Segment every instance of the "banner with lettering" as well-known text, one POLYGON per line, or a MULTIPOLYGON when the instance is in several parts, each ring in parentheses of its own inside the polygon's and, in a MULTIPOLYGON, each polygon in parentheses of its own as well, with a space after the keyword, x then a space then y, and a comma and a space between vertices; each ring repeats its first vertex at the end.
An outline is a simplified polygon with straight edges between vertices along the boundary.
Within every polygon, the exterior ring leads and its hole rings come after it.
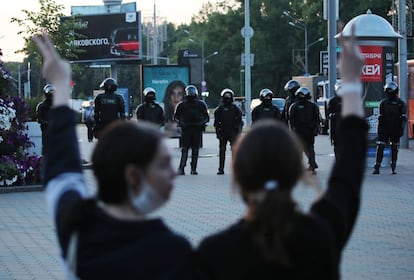
POLYGON ((361 51, 365 59, 365 64, 362 69, 361 78, 362 82, 382 82, 382 78, 383 70, 382 68, 383 64, 383 59, 382 57, 383 53, 382 46, 360 46, 361 51))

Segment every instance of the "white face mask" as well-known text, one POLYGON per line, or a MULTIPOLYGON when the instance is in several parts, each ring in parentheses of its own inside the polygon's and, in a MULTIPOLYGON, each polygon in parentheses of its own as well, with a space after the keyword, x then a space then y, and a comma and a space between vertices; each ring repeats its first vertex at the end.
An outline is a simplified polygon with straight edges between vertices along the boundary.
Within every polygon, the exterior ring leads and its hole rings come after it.
POLYGON ((162 196, 144 179, 142 182, 141 189, 140 193, 137 195, 133 194, 131 190, 129 191, 130 199, 132 205, 138 212, 143 214, 147 214, 154 211, 163 205, 168 199, 162 196))

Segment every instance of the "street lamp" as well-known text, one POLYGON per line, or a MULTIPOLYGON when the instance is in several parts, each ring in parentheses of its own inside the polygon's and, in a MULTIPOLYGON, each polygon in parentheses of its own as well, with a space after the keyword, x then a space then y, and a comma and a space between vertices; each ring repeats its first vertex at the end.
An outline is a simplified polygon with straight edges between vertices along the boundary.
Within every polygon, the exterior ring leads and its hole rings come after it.
MULTIPOLYGON (((200 40, 196 40, 192 38, 189 38, 189 41, 194 42, 192 43, 200 44, 201 48, 201 60, 202 64, 201 71, 201 77, 202 83, 205 82, 205 65, 206 59, 219 53, 218 51, 214 51, 214 52, 205 57, 204 50, 204 41, 200 40)), ((188 35, 190 35, 190 33, 188 30, 184 30, 184 32, 188 35)))
MULTIPOLYGON (((203 81, 205 80, 204 73, 204 41, 201 41, 195 40, 191 38, 189 38, 189 42, 190 41, 194 43, 197 43, 201 45, 201 59, 202 63, 201 76, 201 80, 203 81)), ((188 35, 189 33, 189 32, 185 30, 188 35)))
POLYGON ((283 15, 291 19, 292 21, 289 22, 289 25, 304 30, 305 48, 305 74, 306 76, 309 74, 308 71, 308 48, 309 50, 308 41, 308 36, 307 25, 301 20, 295 18, 290 15, 287 11, 283 11, 283 15))
POLYGON ((311 43, 308 45, 308 49, 312 46, 319 42, 322 42, 324 39, 324 37, 321 37, 319 38, 315 41, 311 43))

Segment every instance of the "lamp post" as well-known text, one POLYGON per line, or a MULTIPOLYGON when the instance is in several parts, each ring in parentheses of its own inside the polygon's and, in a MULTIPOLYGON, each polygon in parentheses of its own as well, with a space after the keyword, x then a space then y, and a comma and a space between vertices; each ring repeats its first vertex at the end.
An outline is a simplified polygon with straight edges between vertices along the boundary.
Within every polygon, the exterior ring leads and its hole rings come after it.
MULTIPOLYGON (((201 48, 201 59, 202 63, 201 76, 201 80, 204 81, 205 81, 204 70, 204 59, 205 61, 204 54, 204 41, 201 41, 195 40, 191 38, 189 38, 189 42, 190 41, 194 43, 200 44, 201 48)), ((185 33, 189 34, 188 31, 185 33)))
MULTIPOLYGON (((319 38, 313 42, 307 45, 307 49, 305 49, 306 57, 307 58, 308 56, 309 48, 314 45, 318 43, 323 41, 324 39, 324 37, 321 37, 319 38)), ((308 70, 306 70, 306 74, 308 74, 308 70)))
POLYGON ((308 70, 308 48, 309 50, 308 41, 308 36, 307 25, 302 21, 304 20, 300 20, 293 17, 286 11, 285 12, 284 10, 283 15, 291 19, 292 21, 289 22, 289 25, 303 30, 304 32, 304 41, 305 49, 304 47, 305 53, 305 73, 306 77, 309 73, 308 70))
MULTIPOLYGON (((196 40, 192 38, 189 38, 189 41, 200 45, 201 47, 201 60, 202 64, 201 71, 201 78, 202 82, 205 82, 205 65, 206 59, 219 53, 218 51, 215 51, 207 56, 205 56, 205 52, 204 41, 200 40, 196 40)), ((184 32, 188 35, 190 35, 190 33, 188 30, 184 30, 184 32)))

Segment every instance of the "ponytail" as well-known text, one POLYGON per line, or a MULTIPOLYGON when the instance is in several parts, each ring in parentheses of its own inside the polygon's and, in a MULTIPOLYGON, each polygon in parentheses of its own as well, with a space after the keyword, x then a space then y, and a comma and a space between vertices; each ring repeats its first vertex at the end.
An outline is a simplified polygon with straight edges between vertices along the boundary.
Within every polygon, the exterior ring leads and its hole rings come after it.
POLYGON ((263 190, 264 196, 262 201, 250 201, 255 204, 254 220, 250 223, 250 227, 252 234, 252 239, 253 243, 258 249, 261 255, 268 261, 284 267, 289 267, 291 263, 289 258, 288 249, 286 248, 287 240, 291 232, 292 226, 292 221, 295 211, 296 203, 291 199, 289 191, 278 188, 271 190, 263 190))

